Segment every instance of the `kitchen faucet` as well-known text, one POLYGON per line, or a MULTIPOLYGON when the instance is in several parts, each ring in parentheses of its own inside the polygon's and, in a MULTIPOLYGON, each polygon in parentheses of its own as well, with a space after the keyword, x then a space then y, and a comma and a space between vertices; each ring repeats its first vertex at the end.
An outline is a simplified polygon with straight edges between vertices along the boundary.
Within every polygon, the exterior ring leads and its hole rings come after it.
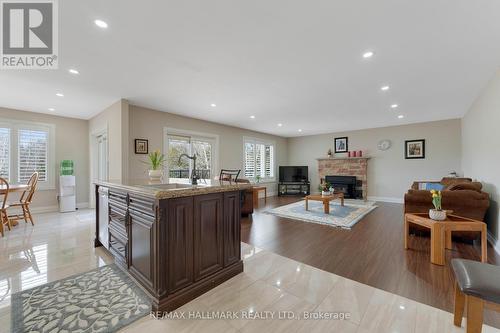
POLYGON ((186 157, 192 160, 193 160, 193 167, 191 175, 191 184, 193 185, 197 185, 198 176, 196 174, 196 160, 197 158, 195 153, 192 157, 184 153, 179 156, 178 163, 180 164, 182 157, 186 157))

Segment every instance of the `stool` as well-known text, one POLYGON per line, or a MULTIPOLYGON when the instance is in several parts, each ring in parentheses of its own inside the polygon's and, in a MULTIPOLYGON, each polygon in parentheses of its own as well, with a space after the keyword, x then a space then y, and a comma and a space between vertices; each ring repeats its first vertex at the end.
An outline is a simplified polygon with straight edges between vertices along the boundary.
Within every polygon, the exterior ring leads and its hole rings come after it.
POLYGON ((451 263, 456 279, 455 291, 454 322, 455 325, 461 327, 461 324, 465 306, 467 306, 467 322, 466 333, 477 333, 481 332, 483 323, 483 310, 485 306, 500 312, 500 266, 497 266, 470 260, 460 259, 453 259, 451 263))

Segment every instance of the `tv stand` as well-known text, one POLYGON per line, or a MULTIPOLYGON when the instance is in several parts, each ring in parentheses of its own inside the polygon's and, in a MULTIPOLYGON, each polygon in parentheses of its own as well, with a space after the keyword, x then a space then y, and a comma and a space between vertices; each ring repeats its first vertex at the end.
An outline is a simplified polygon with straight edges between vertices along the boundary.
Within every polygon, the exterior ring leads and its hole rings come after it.
POLYGON ((302 196, 309 195, 310 193, 310 183, 308 182, 280 182, 278 185, 278 196, 302 196))

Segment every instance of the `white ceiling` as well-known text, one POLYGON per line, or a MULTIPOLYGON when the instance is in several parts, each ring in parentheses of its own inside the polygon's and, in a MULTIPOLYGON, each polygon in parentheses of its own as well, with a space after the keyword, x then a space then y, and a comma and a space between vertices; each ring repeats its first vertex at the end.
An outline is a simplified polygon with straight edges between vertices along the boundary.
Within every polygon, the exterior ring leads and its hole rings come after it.
POLYGON ((161 0, 63 0, 59 2, 60 18, 60 70, 0 71, 0 106, 87 119, 120 98, 125 98, 134 104, 183 115, 283 136, 294 136, 462 117, 500 64, 500 0, 342 0, 211 0, 161 0), (93 22, 98 17, 110 25, 106 30, 96 27, 93 22), (364 50, 375 50, 375 56, 369 60, 361 58, 364 50), (79 76, 68 74, 69 67, 80 70, 79 76), (387 83, 392 88, 384 93, 379 88, 387 83), (394 102, 400 105, 395 111, 389 107, 394 102), (64 92, 65 98, 56 97, 55 92, 64 92), (47 111, 52 106, 56 112, 47 111), (404 119, 396 118, 403 113, 404 119))

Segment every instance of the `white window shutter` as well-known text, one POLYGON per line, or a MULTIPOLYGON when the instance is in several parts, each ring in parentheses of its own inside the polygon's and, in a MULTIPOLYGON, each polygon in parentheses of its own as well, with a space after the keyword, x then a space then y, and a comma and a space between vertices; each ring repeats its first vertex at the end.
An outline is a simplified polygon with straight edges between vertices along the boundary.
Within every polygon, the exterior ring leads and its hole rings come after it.
POLYGON ((48 157, 48 153, 49 135, 48 131, 42 130, 20 129, 18 131, 18 180, 20 183, 24 183, 28 181, 33 172, 39 172, 39 181, 47 181, 48 157))
POLYGON ((1 177, 10 181, 10 128, 0 128, 0 177, 1 177))

